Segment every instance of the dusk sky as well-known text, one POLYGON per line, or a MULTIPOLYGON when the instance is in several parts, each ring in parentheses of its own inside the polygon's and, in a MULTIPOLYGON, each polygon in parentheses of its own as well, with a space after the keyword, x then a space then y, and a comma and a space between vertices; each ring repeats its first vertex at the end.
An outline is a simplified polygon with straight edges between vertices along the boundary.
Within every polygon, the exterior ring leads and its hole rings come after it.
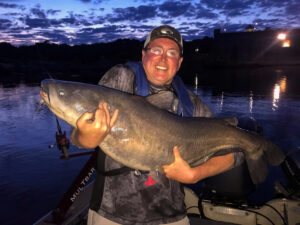
POLYGON ((60 44, 64 43, 72 45, 79 44, 87 44, 103 42, 110 42, 121 38, 138 39, 143 40, 153 27, 163 24, 168 24, 177 28, 182 34, 185 41, 200 39, 206 36, 212 37, 214 29, 219 28, 228 32, 235 31, 243 31, 248 24, 255 25, 259 31, 268 27, 275 28, 300 28, 300 0, 192 0, 177 0, 173 1, 167 0, 0 0, 0 42, 8 42, 15 45, 30 45, 47 40, 54 43, 60 44))

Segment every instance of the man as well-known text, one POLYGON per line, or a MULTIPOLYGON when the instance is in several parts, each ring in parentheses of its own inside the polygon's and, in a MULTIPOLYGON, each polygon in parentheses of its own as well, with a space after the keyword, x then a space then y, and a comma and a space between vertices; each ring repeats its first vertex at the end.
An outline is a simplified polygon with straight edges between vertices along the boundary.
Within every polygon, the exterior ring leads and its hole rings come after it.
MULTIPOLYGON (((175 161, 170 165, 165 165, 163 169, 166 177, 164 184, 155 181, 146 171, 130 170, 107 156, 103 161, 104 154, 98 157, 97 174, 91 206, 89 213, 88 224, 189 224, 186 214, 183 190, 180 183, 195 183, 204 178, 215 175, 232 168, 235 163, 234 154, 214 157, 198 167, 192 168, 181 157, 177 147, 178 143, 174 143, 174 149, 175 161)), ((165 109, 183 116, 213 117, 212 113, 200 99, 185 88, 179 77, 175 76, 180 67, 183 60, 183 45, 181 35, 175 28, 165 25, 153 29, 146 39, 142 53, 142 64, 136 63, 129 63, 125 65, 118 65, 109 70, 100 80, 99 84, 127 92, 140 95, 158 94, 162 91, 172 94, 160 100, 168 103, 165 109)), ((95 113, 85 113, 77 122, 77 129, 72 132, 72 142, 78 146, 89 148, 93 148, 99 145, 113 126, 118 114, 117 109, 111 117, 109 107, 106 103, 100 103, 95 113)))

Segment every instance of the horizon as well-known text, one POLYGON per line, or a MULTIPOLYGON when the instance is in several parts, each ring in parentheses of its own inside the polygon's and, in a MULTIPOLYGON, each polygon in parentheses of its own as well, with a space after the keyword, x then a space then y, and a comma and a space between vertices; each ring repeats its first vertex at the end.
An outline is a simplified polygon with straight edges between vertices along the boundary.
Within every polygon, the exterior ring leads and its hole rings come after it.
POLYGON ((51 43, 72 45, 104 43, 113 42, 120 39, 127 39, 143 41, 153 28, 162 24, 168 24, 178 29, 186 42, 207 37, 213 37, 213 29, 219 29, 224 32, 243 32, 248 25, 252 25, 257 30, 263 30, 268 27, 275 29, 294 29, 300 27, 300 2, 295 0, 276 0, 270 1, 246 0, 242 1, 230 0, 195 0, 191 1, 183 0, 179 1, 161 0, 131 0, 126 2, 119 0, 66 0, 62 2, 58 0, 47 1, 39 0, 0 0, 0 42, 10 43, 15 46, 30 45, 47 41, 51 43))

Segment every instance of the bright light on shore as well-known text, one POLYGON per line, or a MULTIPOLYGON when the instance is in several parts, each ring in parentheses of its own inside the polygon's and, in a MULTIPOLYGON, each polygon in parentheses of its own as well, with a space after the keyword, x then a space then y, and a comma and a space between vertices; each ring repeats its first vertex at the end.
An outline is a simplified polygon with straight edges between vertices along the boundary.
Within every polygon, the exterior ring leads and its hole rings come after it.
POLYGON ((290 40, 286 40, 282 43, 282 47, 286 47, 284 48, 289 47, 290 47, 290 40))
POLYGON ((277 39, 280 40, 285 40, 286 38, 286 33, 280 33, 277 35, 277 39))

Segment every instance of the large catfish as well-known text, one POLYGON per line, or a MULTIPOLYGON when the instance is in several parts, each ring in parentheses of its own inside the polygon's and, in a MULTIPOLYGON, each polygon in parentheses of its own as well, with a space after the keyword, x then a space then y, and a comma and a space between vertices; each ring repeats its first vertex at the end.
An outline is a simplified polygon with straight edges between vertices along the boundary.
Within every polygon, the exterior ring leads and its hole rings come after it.
POLYGON ((52 112, 75 128, 76 126, 76 120, 85 112, 93 112, 97 107, 99 102, 107 102, 110 108, 110 113, 119 108, 117 121, 105 139, 100 145, 101 149, 108 155, 117 161, 129 167, 137 169, 153 171, 161 169, 162 165, 170 164, 174 161, 173 146, 178 145, 181 156, 193 167, 197 166, 203 163, 220 151, 243 151, 246 159, 252 180, 256 184, 262 182, 265 178, 268 172, 268 164, 274 165, 278 165, 283 161, 285 156, 278 147, 258 134, 238 128, 235 123, 227 119, 205 118, 190 118, 182 117, 172 114, 149 103, 146 98, 121 92, 116 90, 96 85, 47 79, 41 82, 41 97, 52 112))

